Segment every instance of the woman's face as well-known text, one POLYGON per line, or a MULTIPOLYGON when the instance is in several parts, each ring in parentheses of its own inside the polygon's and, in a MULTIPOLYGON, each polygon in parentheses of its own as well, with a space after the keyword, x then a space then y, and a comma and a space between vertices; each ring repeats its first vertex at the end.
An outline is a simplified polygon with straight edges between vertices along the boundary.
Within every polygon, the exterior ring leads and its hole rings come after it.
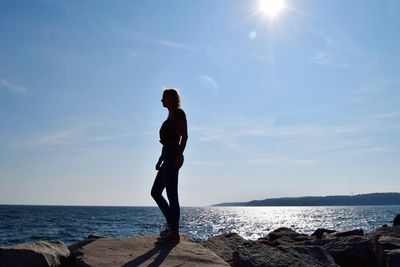
POLYGON ((163 105, 163 107, 169 107, 171 103, 171 97, 168 95, 164 93, 162 98, 161 101, 163 105))

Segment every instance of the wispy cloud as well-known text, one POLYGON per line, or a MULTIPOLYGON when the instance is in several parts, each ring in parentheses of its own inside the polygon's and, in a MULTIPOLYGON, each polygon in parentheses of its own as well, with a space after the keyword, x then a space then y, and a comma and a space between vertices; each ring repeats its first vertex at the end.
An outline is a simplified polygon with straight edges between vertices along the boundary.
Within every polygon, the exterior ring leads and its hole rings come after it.
POLYGON ((191 51, 197 51, 194 48, 184 44, 172 41, 160 39, 156 39, 155 42, 163 46, 170 47, 170 48, 181 49, 191 51))
POLYGON ((358 57, 363 57, 365 56, 365 52, 363 48, 359 45, 355 45, 353 38, 350 35, 346 37, 345 32, 341 32, 334 37, 332 36, 334 35, 329 35, 325 32, 320 29, 316 29, 312 31, 312 33, 324 42, 327 48, 334 49, 335 51, 339 51, 347 54, 350 55, 358 57), (337 36, 339 35, 340 37, 337 36))
POLYGON ((108 134, 110 125, 106 123, 94 122, 78 122, 74 123, 68 122, 60 123, 64 126, 58 126, 58 129, 47 129, 40 132, 32 133, 28 134, 20 139, 24 139, 16 142, 10 145, 16 147, 29 147, 52 146, 63 146, 77 144, 100 143, 120 139, 128 138, 134 136, 146 136, 155 134, 149 131, 124 131, 109 133, 108 134), (96 131, 92 130, 96 129, 96 131))
POLYGON ((24 94, 25 95, 29 94, 27 88, 21 85, 14 83, 11 82, 5 79, 1 79, 0 82, 0 89, 8 90, 9 91, 20 94, 24 94))
MULTIPOLYGON (((178 42, 174 40, 169 40, 158 38, 154 38, 147 35, 141 32, 129 30, 122 27, 116 23, 111 23, 110 26, 112 32, 116 34, 116 35, 125 39, 133 41, 137 43, 141 43, 153 45, 157 45, 166 47, 176 49, 191 51, 198 51, 199 49, 195 43, 189 43, 191 44, 186 43, 178 42)), ((135 55, 139 51, 135 49, 135 55)))
MULTIPOLYGON (((352 99, 354 102, 361 103, 367 102, 369 100, 376 102, 377 97, 381 97, 382 93, 387 92, 391 90, 395 90, 397 91, 400 85, 400 79, 396 77, 395 78, 391 77, 376 77, 374 76, 372 80, 369 77, 365 80, 363 85, 356 89, 352 93, 352 99)), ((382 103, 382 99, 378 102, 382 103)))
POLYGON ((387 113, 372 115, 371 118, 380 119, 389 118, 396 117, 400 116, 400 112, 389 112, 391 113, 387 113))
POLYGON ((76 126, 56 131, 52 131, 44 133, 36 134, 27 137, 26 140, 15 143, 13 146, 18 147, 25 147, 46 146, 50 146, 65 145, 73 143, 78 141, 82 137, 82 133, 86 130, 90 128, 94 127, 94 125, 88 125, 86 126, 76 126))
POLYGON ((143 132, 130 132, 115 134, 98 136, 94 137, 91 137, 87 139, 86 140, 90 142, 103 142, 112 140, 117 139, 126 138, 134 136, 141 136, 148 135, 152 135, 155 133, 152 131, 145 131, 143 132))
POLYGON ((272 153, 280 153, 284 151, 296 158, 300 150, 302 155, 300 159, 294 159, 258 156, 252 161, 247 161, 254 163, 276 164, 284 162, 300 165, 315 164, 314 157, 325 155, 347 153, 360 154, 365 153, 374 154, 389 152, 396 148, 391 147, 391 141, 382 139, 382 136, 391 135, 399 132, 397 124, 389 123, 383 118, 396 118, 400 116, 400 112, 390 112, 362 118, 356 117, 341 121, 322 124, 289 124, 283 125, 276 122, 274 118, 263 118, 259 119, 240 117, 225 116, 226 119, 209 118, 209 122, 205 125, 195 127, 191 130, 198 142, 210 143, 214 146, 220 146, 244 153, 262 152, 266 149, 272 153))
POLYGON ((315 29, 311 31, 312 35, 316 37, 324 43, 310 58, 309 56, 308 62, 312 64, 317 64, 326 67, 333 68, 354 69, 358 66, 364 66, 371 58, 365 50, 361 44, 357 44, 353 37, 350 35, 346 35, 346 32, 341 32, 335 35, 331 33, 329 35, 321 29, 315 29))
POLYGON ((287 165, 306 166, 315 164, 319 162, 319 160, 311 159, 293 159, 288 157, 276 156, 277 157, 262 158, 264 157, 258 158, 254 158, 238 160, 191 160, 190 163, 192 165, 205 165, 212 166, 217 165, 215 166, 224 165, 280 165, 287 165))
POLYGON ((337 41, 336 41, 331 37, 324 33, 323 31, 319 30, 315 30, 314 33, 325 42, 328 46, 337 47, 338 45, 337 41))
POLYGON ((313 124, 291 125, 278 125, 273 117, 269 117, 256 119, 242 117, 238 117, 234 119, 219 119, 210 126, 206 127, 195 127, 194 130, 196 133, 200 134, 203 141, 212 141, 226 138, 228 136, 235 138, 258 137, 279 137, 302 136, 322 136, 356 132, 357 130, 356 126, 341 125, 323 125, 313 124))
POLYGON ((309 60, 310 63, 326 66, 326 67, 337 68, 349 69, 353 67, 350 64, 346 63, 341 63, 331 54, 326 51, 320 50, 322 51, 317 51, 309 60))
POLYGON ((217 92, 219 88, 217 82, 211 77, 207 75, 202 75, 199 77, 199 81, 201 85, 201 86, 207 89, 209 89, 214 92, 217 92))
POLYGON ((388 147, 381 144, 378 144, 372 140, 367 138, 363 138, 361 139, 357 139, 340 141, 329 143, 324 146, 316 149, 316 152, 320 154, 330 154, 338 152, 342 154, 355 154, 359 155, 374 154, 379 154, 383 153, 396 151, 397 149, 393 147, 388 147))
POLYGON ((325 51, 319 51, 309 60, 313 63, 320 64, 326 64, 328 63, 328 59, 327 52, 325 51))

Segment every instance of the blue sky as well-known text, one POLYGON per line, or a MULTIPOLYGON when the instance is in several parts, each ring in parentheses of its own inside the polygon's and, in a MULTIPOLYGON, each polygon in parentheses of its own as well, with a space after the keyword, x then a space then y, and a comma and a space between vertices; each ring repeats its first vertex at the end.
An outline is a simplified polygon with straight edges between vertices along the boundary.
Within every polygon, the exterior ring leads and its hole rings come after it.
POLYGON ((259 10, 259 1, 240 0, 166 1, 157 0, 119 1, 3 1, 0 7, 0 204, 135 205, 156 205, 149 194, 156 173, 154 167, 161 149, 157 132, 167 113, 160 101, 163 87, 177 87, 183 95, 183 106, 189 122, 189 138, 185 156, 186 162, 180 173, 179 189, 181 206, 207 205, 229 201, 243 201, 275 197, 400 191, 400 70, 400 2, 393 0, 356 0, 352 1, 286 0, 284 9, 272 19, 259 10))

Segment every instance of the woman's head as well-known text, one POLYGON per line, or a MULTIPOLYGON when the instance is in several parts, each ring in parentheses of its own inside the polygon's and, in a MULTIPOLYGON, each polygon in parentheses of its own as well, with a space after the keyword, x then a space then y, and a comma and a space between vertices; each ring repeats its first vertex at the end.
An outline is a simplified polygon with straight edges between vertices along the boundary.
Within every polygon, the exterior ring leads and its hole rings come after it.
POLYGON ((163 97, 161 101, 162 101, 164 107, 171 108, 180 108, 181 102, 180 96, 178 91, 176 89, 172 88, 168 88, 163 91, 163 97))

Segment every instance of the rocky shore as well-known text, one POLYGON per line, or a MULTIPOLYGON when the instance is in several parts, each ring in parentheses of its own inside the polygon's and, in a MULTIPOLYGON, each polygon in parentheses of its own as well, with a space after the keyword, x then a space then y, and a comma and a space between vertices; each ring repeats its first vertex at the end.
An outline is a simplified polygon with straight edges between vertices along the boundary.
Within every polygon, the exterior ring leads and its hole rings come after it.
POLYGON ((318 229, 311 235, 301 234, 287 228, 280 228, 255 241, 246 240, 234 233, 223 235, 214 236, 202 241, 195 241, 189 235, 181 234, 181 242, 176 244, 165 244, 155 243, 157 235, 151 235, 127 238, 113 238, 90 235, 87 239, 67 247, 61 241, 53 240, 44 240, 39 242, 0 247, 0 267, 59 266, 63 267, 86 266, 186 266, 239 266, 250 267, 255 266, 282 267, 286 266, 301 267, 311 266, 374 267, 400 267, 400 215, 396 215, 392 226, 385 225, 368 234, 364 233, 362 229, 340 232, 330 229, 318 229))

